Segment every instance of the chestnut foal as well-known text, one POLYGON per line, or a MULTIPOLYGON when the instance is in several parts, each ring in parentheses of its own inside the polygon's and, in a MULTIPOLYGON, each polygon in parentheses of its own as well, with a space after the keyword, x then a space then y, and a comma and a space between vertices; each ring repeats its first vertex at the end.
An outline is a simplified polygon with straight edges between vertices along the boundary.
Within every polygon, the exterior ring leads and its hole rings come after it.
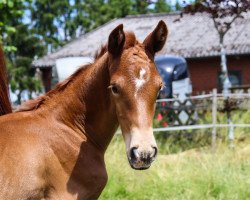
POLYGON ((25 103, 21 106, 19 112, 5 115, 0 118, 0 200, 47 199, 66 200, 79 199, 97 199, 101 193, 107 181, 107 175, 104 160, 104 154, 119 124, 126 144, 127 157, 132 168, 137 169, 147 169, 156 157, 157 149, 152 129, 152 120, 154 113, 157 94, 162 86, 162 81, 154 63, 154 56, 157 51, 161 50, 165 43, 168 31, 164 22, 160 21, 154 31, 147 36, 143 43, 138 42, 133 33, 124 33, 122 24, 118 26, 110 33, 107 45, 96 58, 93 64, 81 68, 54 89, 43 96, 25 103))

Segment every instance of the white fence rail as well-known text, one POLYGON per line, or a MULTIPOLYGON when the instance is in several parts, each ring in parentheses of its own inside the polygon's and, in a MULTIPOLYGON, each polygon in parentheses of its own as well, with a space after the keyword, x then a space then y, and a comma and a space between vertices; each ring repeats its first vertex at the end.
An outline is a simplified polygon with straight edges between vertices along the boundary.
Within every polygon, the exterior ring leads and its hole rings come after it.
POLYGON ((211 133, 212 139, 212 147, 215 148, 216 142, 216 134, 217 128, 228 128, 228 137, 231 142, 234 138, 234 128, 239 127, 250 128, 250 124, 233 124, 231 117, 231 111, 236 110, 240 110, 244 109, 245 110, 250 109, 250 93, 232 93, 225 96, 222 94, 218 94, 215 88, 212 93, 203 95, 187 97, 186 102, 190 101, 188 105, 181 103, 181 101, 175 98, 173 99, 160 99, 155 103, 162 103, 171 104, 172 106, 168 106, 165 108, 169 111, 170 109, 176 117, 176 113, 179 114, 181 109, 186 110, 189 115, 195 115, 195 111, 202 108, 203 110, 206 109, 210 110, 212 117, 212 123, 204 124, 176 125, 169 126, 165 127, 154 128, 154 132, 178 131, 197 129, 212 129, 211 133), (227 124, 221 124, 217 122, 217 112, 224 112, 227 116, 227 124), (195 101, 202 101, 209 101, 210 105, 205 106, 203 105, 196 105, 195 102, 195 101), (178 102, 176 106, 175 102, 178 102), (190 109, 192 110, 190 113, 190 109), (174 111, 179 110, 176 112, 174 111))
POLYGON ((166 127, 160 128, 153 128, 154 132, 169 131, 187 130, 198 129, 202 129, 215 128, 213 127, 220 128, 227 128, 232 126, 233 127, 250 128, 250 124, 231 124, 233 125, 227 124, 203 124, 199 125, 195 125, 181 126, 166 127))

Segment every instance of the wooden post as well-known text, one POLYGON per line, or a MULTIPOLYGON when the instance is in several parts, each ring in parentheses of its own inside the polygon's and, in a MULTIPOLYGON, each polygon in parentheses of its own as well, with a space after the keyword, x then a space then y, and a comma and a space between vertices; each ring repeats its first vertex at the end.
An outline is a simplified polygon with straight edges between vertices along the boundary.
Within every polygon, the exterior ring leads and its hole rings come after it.
POLYGON ((43 67, 45 68, 40 68, 40 69, 42 73, 42 80, 45 91, 46 92, 50 91, 51 89, 52 84, 51 86, 52 76, 52 67, 43 67))
POLYGON ((212 152, 214 153, 216 149, 216 131, 217 115, 217 89, 213 89, 212 95, 213 93, 212 106, 212 122, 213 126, 212 133, 212 152))

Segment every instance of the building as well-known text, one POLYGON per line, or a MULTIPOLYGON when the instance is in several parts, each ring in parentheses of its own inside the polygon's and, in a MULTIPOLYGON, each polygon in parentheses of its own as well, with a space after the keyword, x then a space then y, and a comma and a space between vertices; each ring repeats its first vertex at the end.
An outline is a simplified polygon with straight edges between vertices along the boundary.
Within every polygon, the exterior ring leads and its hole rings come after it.
MULTIPOLYGON (((138 39, 141 41, 152 31, 157 24, 159 20, 164 20, 168 26, 169 34, 166 45, 159 54, 171 54, 183 56, 187 59, 194 93, 205 91, 210 91, 214 88, 219 88, 220 64, 220 58, 219 37, 214 27, 212 19, 205 13, 200 13, 193 15, 184 15, 181 19, 179 14, 154 14, 134 16, 129 16, 125 18, 115 19, 84 35, 72 41, 54 53, 45 56, 33 62, 34 67, 41 69, 43 82, 47 92, 51 86, 51 79, 53 70, 58 62, 65 63, 71 63, 73 68, 80 59, 88 59, 94 56, 94 55, 101 45, 106 43, 110 32, 119 24, 123 23, 125 31, 134 31, 138 39)), ((226 35, 224 40, 227 54, 228 62, 227 62, 231 80, 234 85, 250 85, 250 13, 245 13, 244 18, 236 20, 226 35)), ((64 67, 71 67, 67 64, 63 64, 64 67)))

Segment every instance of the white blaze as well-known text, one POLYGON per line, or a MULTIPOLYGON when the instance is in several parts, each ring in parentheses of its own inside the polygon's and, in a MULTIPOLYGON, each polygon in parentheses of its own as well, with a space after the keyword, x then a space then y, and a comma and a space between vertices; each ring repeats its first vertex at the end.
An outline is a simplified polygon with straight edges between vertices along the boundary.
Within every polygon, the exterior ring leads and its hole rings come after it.
POLYGON ((139 73, 139 78, 136 78, 135 81, 136 91, 135 96, 137 92, 140 88, 145 82, 144 75, 146 74, 146 70, 142 68, 139 73))

